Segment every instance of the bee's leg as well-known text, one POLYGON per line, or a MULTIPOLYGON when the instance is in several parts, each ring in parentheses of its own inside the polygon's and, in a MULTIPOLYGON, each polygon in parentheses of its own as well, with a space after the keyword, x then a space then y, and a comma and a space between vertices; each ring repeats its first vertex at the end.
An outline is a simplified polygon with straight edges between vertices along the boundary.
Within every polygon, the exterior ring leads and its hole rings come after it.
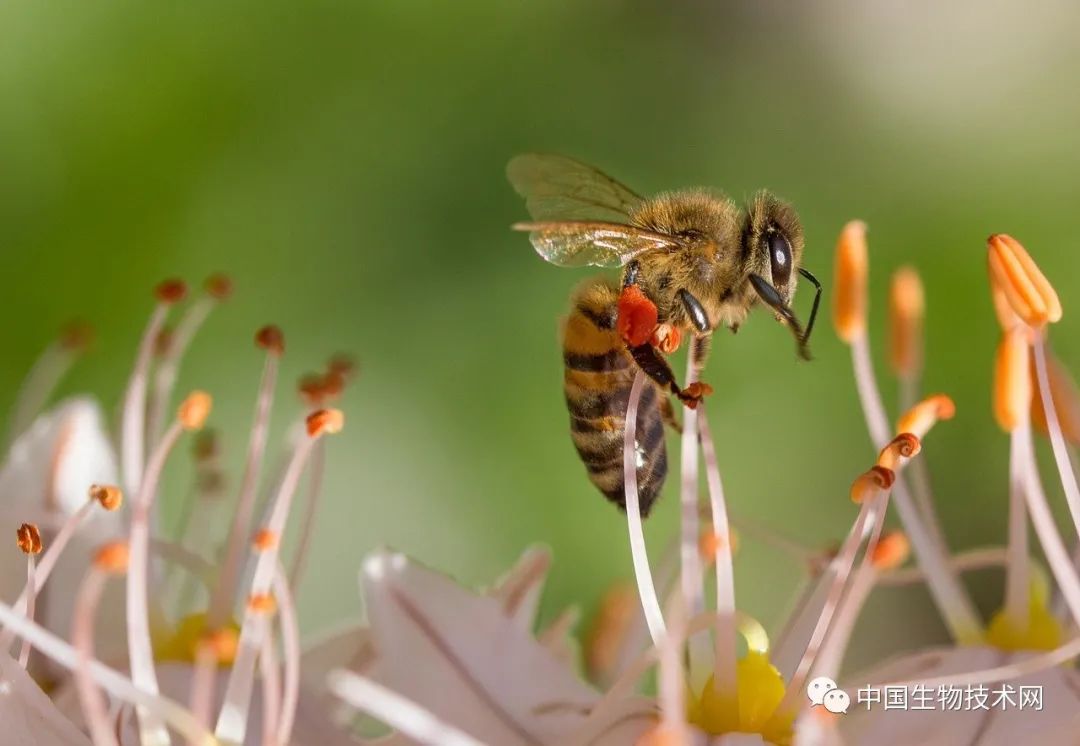
POLYGON ((806 343, 806 336, 801 325, 795 316, 791 308, 786 305, 777 290, 759 275, 749 274, 749 281, 761 299, 775 311, 781 319, 785 321, 793 333, 797 344, 799 356, 806 360, 811 360, 809 349, 806 343))
POLYGON ((641 370, 660 386, 669 390, 678 397, 687 407, 694 408, 703 397, 712 391, 711 387, 702 383, 694 383, 684 389, 679 386, 671 369, 667 362, 650 343, 637 346, 629 347, 629 351, 641 370))
POLYGON ((662 397, 660 407, 661 418, 663 422, 675 432, 681 432, 681 425, 679 420, 675 414, 671 401, 668 397, 662 397))
POLYGON ((698 331, 703 334, 708 333, 711 329, 711 325, 709 321, 707 313, 698 299, 685 289, 681 289, 677 291, 677 295, 688 315, 691 322, 698 331))

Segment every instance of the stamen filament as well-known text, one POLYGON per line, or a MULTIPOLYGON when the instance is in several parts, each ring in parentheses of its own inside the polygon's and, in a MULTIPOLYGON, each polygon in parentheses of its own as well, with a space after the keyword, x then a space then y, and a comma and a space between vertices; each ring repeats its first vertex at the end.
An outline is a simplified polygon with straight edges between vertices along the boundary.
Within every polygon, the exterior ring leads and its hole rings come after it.
POLYGON ((285 575, 284 569, 279 563, 273 586, 278 605, 281 628, 283 659, 283 676, 284 682, 281 702, 276 744, 284 746, 290 743, 299 697, 301 666, 301 649, 300 636, 295 604, 289 582, 285 575))
POLYGON ((95 564, 88 569, 78 591, 71 633, 72 642, 78 654, 74 677, 81 708, 95 746, 117 746, 118 741, 113 732, 107 708, 90 670, 90 663, 94 657, 94 632, 96 615, 101 595, 108 577, 105 572, 95 564))
POLYGON ((254 509, 258 479, 264 458, 281 351, 280 345, 267 346, 267 355, 257 397, 255 418, 251 433, 239 495, 226 545, 226 555, 222 562, 220 579, 210 604, 207 620, 211 626, 219 626, 233 610, 241 563, 254 509))
POLYGON ((308 486, 306 503, 298 543, 289 574, 291 589, 298 590, 305 571, 315 531, 315 524, 319 511, 321 499, 326 457, 324 444, 320 442, 315 446, 308 471, 308 486))
MULTIPOLYGON (((26 599, 26 615, 28 619, 33 620, 35 613, 36 589, 35 576, 36 554, 31 553, 27 555, 27 577, 25 589, 26 599)), ((18 661, 21 667, 26 668, 28 663, 29 656, 31 649, 29 641, 25 639, 21 643, 18 661)))
MULTIPOLYGON (((994 567, 1007 565, 1008 559, 1008 547, 986 547, 959 553, 950 560, 950 567, 955 572, 964 572, 988 569, 994 567)), ((877 582, 883 586, 900 586, 926 581, 925 573, 922 568, 916 566, 891 571, 882 574, 877 582)))
MULTIPOLYGON (((223 705, 216 726, 216 736, 225 741, 243 742, 247 723, 247 713, 250 703, 255 665, 266 629, 264 625, 266 611, 259 605, 248 603, 243 620, 238 654, 228 681, 223 705)), ((282 535, 297 485, 317 438, 323 434, 337 432, 343 424, 343 415, 335 410, 324 410, 307 416, 308 436, 299 441, 271 507, 268 522, 263 528, 277 538, 282 535)), ((257 557, 248 599, 268 598, 274 574, 278 566, 280 542, 275 541, 265 548, 254 547, 257 557)))
MULTIPOLYGON (((44 552, 35 572, 36 585, 42 588, 47 581, 61 554, 72 537, 85 520, 93 506, 95 501, 91 499, 67 518, 51 543, 44 552)), ((13 629, 6 626, 0 634, 0 654, 7 654, 16 635, 13 629)), ((25 588, 13 606, 16 613, 23 615, 28 611, 29 589, 25 588)))
MULTIPOLYGON (((698 408, 684 407, 681 440, 680 529, 680 588, 690 616, 704 611, 703 578, 698 542, 699 531, 698 408)), ((693 688, 700 688, 708 678, 708 670, 704 662, 709 660, 708 639, 699 635, 688 639, 690 681, 693 688)), ((691 343, 688 350, 685 385, 689 386, 698 381, 702 362, 697 357, 698 345, 691 343)))
MULTIPOLYGON (((1004 612, 1013 628, 1019 631, 1028 629, 1030 617, 1030 576, 1027 517, 1024 492, 1025 465, 1022 441, 1014 429, 1010 436, 1009 485, 1009 503, 1007 557, 1004 602, 1004 612)), ((1030 424, 1024 424, 1025 431, 1030 433, 1030 424)))
MULTIPOLYGON (((636 423, 640 400, 645 381, 645 373, 639 370, 633 382, 627 408, 624 431, 624 471, 625 509, 627 517, 630 548, 642 607, 653 644, 658 646, 665 635, 665 626, 648 559, 646 545, 642 529, 637 481, 636 423)), ((694 549, 696 554, 697 548, 695 536, 694 549)))
POLYGON ((443 746, 484 746, 481 742, 454 727, 441 721, 438 717, 414 702, 393 691, 382 686, 369 679, 346 670, 339 669, 329 673, 328 686, 333 693, 350 705, 366 712, 384 722, 410 738, 424 744, 443 746))
POLYGON ((717 622, 714 632, 714 664, 713 679, 715 692, 723 699, 737 697, 737 642, 736 611, 731 534, 731 529, 727 519, 727 509, 714 444, 705 413, 701 410, 698 422, 709 490, 713 532, 720 539, 714 562, 716 581, 717 622))
POLYGON ((180 363, 190 344, 216 304, 216 300, 211 296, 204 296, 195 301, 186 311, 177 324, 168 346, 158 362, 154 378, 154 384, 147 415, 147 446, 152 447, 159 437, 164 426, 166 413, 174 389, 180 363))
POLYGON ((268 614, 262 618, 263 630, 259 663, 262 697, 262 746, 276 746, 276 738, 278 731, 278 716, 281 703, 281 673, 277 659, 276 643, 274 639, 272 617, 268 614))
POLYGON ((1048 504, 1038 473, 1031 434, 1030 423, 1022 421, 1013 434, 1013 438, 1018 441, 1017 448, 1023 454, 1024 486, 1023 492, 1027 500, 1027 509, 1053 577, 1075 621, 1080 624, 1080 580, 1072 564, 1048 504))
POLYGON ((196 647, 189 701, 190 712, 201 727, 208 729, 210 724, 211 714, 219 663, 216 647, 212 641, 202 640, 196 647))
MULTIPOLYGON (((943 543, 935 539, 934 534, 928 531, 902 479, 898 478, 893 488, 894 503, 898 514, 911 543, 916 561, 925 569, 928 589, 953 639, 964 644, 976 644, 981 638, 982 626, 970 596, 948 564, 948 555, 943 543)), ((888 421, 874 374, 866 334, 861 334, 851 341, 852 356, 857 388, 871 438, 876 448, 882 449, 890 439, 888 421)))
MULTIPOLYGON (((198 746, 223 746, 220 742, 198 724, 187 710, 172 700, 153 694, 138 686, 125 676, 96 660, 90 660, 88 666, 90 674, 96 682, 113 696, 142 708, 153 711, 179 733, 198 746)), ((74 670, 80 665, 78 651, 62 639, 16 611, 5 603, 0 602, 0 622, 14 629, 17 635, 30 640, 34 648, 67 668, 74 670)))
POLYGON ((1076 531, 1080 535, 1080 493, 1061 428, 1050 386, 1046 360, 1045 343, 1041 335, 1035 334, 1033 344, 1039 389, 1053 452, 1068 506, 1076 531))
POLYGON ((70 369, 76 357, 77 346, 66 344, 61 340, 49 345, 34 363, 19 389, 10 419, 4 451, 30 426, 36 416, 40 412, 59 383, 70 369))
POLYGON ((121 421, 121 471, 125 489, 131 494, 138 494, 143 470, 145 435, 145 419, 148 377, 155 341, 163 329, 171 303, 162 299, 155 308, 140 341, 132 373, 125 393, 121 421))
MULTIPOLYGON (((130 568, 127 577, 126 613, 127 619, 129 661, 132 678, 135 684, 154 694, 159 692, 149 626, 148 592, 149 574, 149 522, 151 509, 165 462, 185 428, 179 418, 168 429, 148 461, 138 494, 133 506, 129 540, 130 568)), ((136 712, 142 743, 146 746, 172 743, 159 717, 145 708, 137 706, 136 712)))

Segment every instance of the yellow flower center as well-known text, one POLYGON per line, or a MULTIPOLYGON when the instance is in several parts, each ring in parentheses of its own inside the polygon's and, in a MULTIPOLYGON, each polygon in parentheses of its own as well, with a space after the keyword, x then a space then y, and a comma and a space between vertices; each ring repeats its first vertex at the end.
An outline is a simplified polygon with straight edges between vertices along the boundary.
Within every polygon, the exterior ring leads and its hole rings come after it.
MULTIPOLYGON (((181 662, 194 664, 199 646, 208 638, 207 616, 205 611, 185 616, 172 631, 159 631, 154 636, 154 659, 160 662, 181 662)), ((222 629, 227 632, 239 634, 239 626, 231 619, 222 629)), ((234 660, 231 653, 219 658, 219 666, 226 667, 231 666, 234 660)), ((218 650, 225 650, 228 646, 224 646, 218 650)))
POLYGON ((1029 613, 1025 624, 1019 624, 1002 610, 995 614, 988 625, 985 637, 987 643, 1004 651, 1012 652, 1025 651, 1048 651, 1060 646, 1063 636, 1062 626, 1049 610, 1045 583, 1033 580, 1029 597, 1029 613))
POLYGON ((707 681, 700 697, 689 696, 687 720, 713 736, 731 733, 756 734, 775 746, 790 746, 793 736, 794 712, 779 713, 777 708, 785 696, 785 687, 781 673, 770 663, 766 654, 752 650, 738 662, 736 671, 737 693, 736 697, 722 696, 715 690, 712 677, 707 681))

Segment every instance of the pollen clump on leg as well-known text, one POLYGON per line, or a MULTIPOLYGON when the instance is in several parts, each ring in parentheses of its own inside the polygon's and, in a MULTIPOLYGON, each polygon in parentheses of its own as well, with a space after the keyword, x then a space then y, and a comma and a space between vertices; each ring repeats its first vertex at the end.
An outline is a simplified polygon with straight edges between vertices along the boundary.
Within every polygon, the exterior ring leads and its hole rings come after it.
POLYGON ((654 303, 635 285, 628 285, 619 296, 616 326, 619 334, 629 346, 636 347, 647 344, 658 326, 658 310, 654 303))

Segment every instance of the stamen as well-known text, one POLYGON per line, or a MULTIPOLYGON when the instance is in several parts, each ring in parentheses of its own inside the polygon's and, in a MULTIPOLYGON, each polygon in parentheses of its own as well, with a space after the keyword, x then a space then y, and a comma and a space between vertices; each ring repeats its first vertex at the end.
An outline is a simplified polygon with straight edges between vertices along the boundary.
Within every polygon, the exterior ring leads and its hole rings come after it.
POLYGON ((912 433, 921 439, 925 438, 926 434, 938 421, 953 419, 956 411, 954 402, 947 395, 937 394, 926 398, 914 406, 899 419, 897 426, 897 430, 902 433, 912 433))
POLYGON ((367 678, 343 669, 339 669, 329 673, 328 686, 333 693, 351 706, 366 712, 408 737, 420 743, 437 744, 444 746, 483 746, 480 741, 441 721, 434 714, 412 701, 382 686, 367 678))
MULTIPOLYGON (((269 593, 279 556, 278 546, 257 553, 248 604, 241 628, 240 648, 228 681, 224 701, 216 726, 216 736, 220 739, 242 743, 245 737, 255 666, 266 630, 264 625, 265 599, 272 599, 269 593)), ((337 410, 322 410, 308 415, 305 426, 310 437, 299 442, 287 468, 276 496, 271 504, 269 517, 264 528, 280 536, 284 528, 298 482, 317 438, 324 434, 339 432, 344 424, 344 414, 337 410)))
POLYGON ((229 615, 234 605, 244 547, 244 538, 250 529, 255 503, 259 475, 264 460, 274 395, 281 356, 284 350, 284 338, 280 329, 274 326, 265 326, 256 333, 256 344, 267 352, 257 396, 256 408, 239 495, 226 542, 226 553, 221 566, 221 576, 210 603, 208 621, 214 627, 220 626, 229 615))
POLYGON ((861 221, 851 221, 843 228, 837 245, 835 259, 835 287, 833 308, 834 322, 839 337, 849 344, 866 335, 868 256, 866 240, 866 224, 861 221))
POLYGON ((123 481, 126 488, 134 494, 138 493, 144 465, 145 419, 148 375, 155 342, 162 329, 171 306, 183 299, 187 289, 181 281, 171 280, 160 284, 156 292, 158 303, 151 316, 139 345, 133 370, 125 393, 121 423, 121 462, 123 481))
MULTIPOLYGON (((730 541, 725 541, 715 556, 717 618, 714 633, 714 656, 713 687, 720 699, 737 698, 737 634, 735 617, 736 612, 732 549, 730 541)), ((727 509, 714 444, 704 410, 699 413, 699 427, 712 515, 712 528, 715 535, 725 537, 732 533, 727 519, 727 509)))
POLYGON ((212 632, 201 640, 196 648, 189 699, 189 708, 196 721, 204 728, 209 728, 218 669, 221 660, 220 651, 212 632))
POLYGON ((921 280, 916 270, 910 267, 904 267, 895 272, 890 285, 889 306, 889 338, 890 360, 894 372, 904 385, 909 385, 921 376, 923 361, 923 323, 925 308, 924 292, 921 280))
MULTIPOLYGON (((17 531, 17 542, 19 547, 27 556, 27 579, 24 593, 26 597, 27 619, 34 619, 36 594, 35 575, 36 556, 42 551, 42 543, 40 534, 36 524, 23 523, 17 531)), ((26 669, 31 648, 27 640, 22 641, 18 660, 21 667, 26 669)))
MULTIPOLYGON (((201 746, 218 746, 218 742, 206 730, 201 728, 186 709, 169 699, 151 694, 132 683, 130 679, 96 660, 88 660, 88 670, 95 682, 117 698, 153 712, 192 743, 201 746)), ((82 664, 79 659, 80 653, 62 639, 0 601, 0 623, 12 628, 17 635, 29 640, 34 648, 67 668, 74 670, 82 664)))
MULTIPOLYGON (((950 562, 951 569, 957 572, 964 572, 981 570, 1007 565, 1007 547, 986 547, 959 553, 953 556, 950 562)), ((885 572, 879 579, 878 584, 885 586, 899 586, 926 581, 925 574, 921 568, 917 566, 885 572)))
POLYGON ((151 445, 158 439, 164 426, 165 416, 175 385, 180 364, 191 343, 215 306, 229 297, 232 292, 232 281, 227 275, 217 274, 209 277, 204 284, 205 295, 190 306, 173 331, 168 346, 162 351, 155 375, 154 388, 148 412, 147 430, 151 445))
POLYGON ((1012 432, 1020 422, 1028 419, 1032 394, 1029 367, 1029 348, 1028 333, 1022 327, 1016 327, 1004 333, 998 346, 995 361, 994 392, 994 413, 999 426, 1007 433, 1012 432))
MULTIPOLYGON (((1046 346, 1047 372, 1050 391, 1063 435, 1071 444, 1080 444, 1080 391, 1069 372, 1046 346)), ((1031 401, 1031 418, 1036 430, 1049 437, 1046 417, 1041 397, 1034 396, 1031 401)), ((1030 369, 1032 378, 1036 377, 1034 354, 1032 353, 1030 369)))
MULTIPOLYGON (((680 525, 680 589, 691 616, 704 612, 703 577, 697 543, 699 531, 698 514, 699 497, 698 444, 698 408, 688 408, 684 409, 681 440, 680 525)), ((699 689, 708 678, 709 642, 704 636, 699 635, 689 639, 690 681, 692 687, 699 689)), ((704 361, 698 359, 699 345, 691 345, 687 356, 686 383, 688 387, 698 382, 704 361)))
POLYGON ((825 602, 811 635, 805 646, 803 655, 787 685, 785 695, 777 711, 786 712, 793 708, 796 698, 803 696, 803 690, 821 646, 843 594, 848 577, 853 568, 856 554, 867 526, 872 525, 868 548, 876 544, 882 528, 890 490, 895 478, 891 471, 875 465, 856 480, 851 489, 852 499, 860 505, 860 511, 840 550, 835 565, 835 574, 831 580, 825 602))
POLYGON ((1080 492, 1070 459, 1052 396, 1047 367, 1045 344, 1041 337, 1037 337, 1033 342, 1039 389, 1051 441, 1052 449, 1069 510, 1075 528, 1080 536, 1080 492))
POLYGON ((894 472, 898 470, 921 451, 921 440, 910 432, 903 432, 886 445, 879 455, 877 465, 894 472))
POLYGON ((1005 296, 1013 310, 1025 323, 1034 328, 1059 321, 1062 316, 1062 308, 1055 290, 1020 243, 1007 234, 995 234, 988 239, 988 265, 991 281, 1005 296))
POLYGON ((10 446, 18 436, 28 428, 72 365, 91 343, 93 336, 92 328, 83 324, 73 323, 62 331, 60 339, 47 347, 33 365, 20 387, 10 418, 5 447, 10 446))
POLYGON ((264 630, 262 637, 259 663, 262 697, 262 713, 263 743, 267 746, 272 746, 276 743, 275 738, 278 731, 278 717, 281 704, 281 674, 277 658, 271 619, 268 617, 263 620, 264 630))
POLYGON ((646 545, 642 529, 637 479, 636 427, 638 410, 642 391, 645 384, 645 374, 639 369, 632 385, 627 408, 624 431, 624 470, 625 510, 627 517, 630 548, 642 607, 653 643, 658 646, 665 635, 665 626, 648 559, 646 545))
POLYGON ((118 739, 114 735, 105 703, 95 683, 90 664, 94 657, 94 629, 97 610, 102 592, 109 575, 123 574, 127 568, 128 553, 126 544, 117 542, 103 547, 97 552, 94 562, 86 573, 78 591, 71 632, 72 642, 78 654, 75 675, 76 688, 82 709, 93 740, 96 746, 116 746, 118 739))
MULTIPOLYGON (((308 487, 298 544, 293 559, 289 575, 291 588, 298 589, 302 580, 314 535, 316 518, 319 513, 326 459, 325 444, 321 442, 315 445, 308 471, 308 487)), ((327 399, 336 398, 328 395, 327 399)))
POLYGON ((118 486, 110 485, 91 485, 89 492, 91 500, 98 502, 105 510, 110 511, 118 510, 122 506, 123 500, 123 494, 118 486))
MULTIPOLYGON (((86 519, 95 502, 92 495, 90 500, 67 518, 56 535, 48 549, 44 552, 35 572, 35 586, 44 587, 61 554, 78 529, 86 519)), ((15 630, 6 627, 0 634, 0 654, 6 654, 15 638, 15 630)), ((30 589, 25 587, 13 607, 17 614, 27 614, 30 589)))
POLYGON ((276 744, 290 744, 299 698, 301 666, 301 649, 300 636, 295 604, 289 582, 279 561, 273 586, 275 595, 278 599, 282 641, 284 682, 276 744))
POLYGON ((875 570, 882 572, 892 571, 901 566, 907 561, 910 555, 910 543, 906 535, 900 530, 885 533, 870 553, 870 560, 875 570))
POLYGON ((682 607, 682 599, 676 595, 668 609, 668 618, 671 622, 659 651, 659 701, 662 719, 662 728, 668 732, 678 736, 672 743, 685 743, 687 730, 685 697, 686 683, 683 668, 683 645, 685 638, 685 612, 682 607))
POLYGON ((1075 621, 1080 625, 1080 580, 1071 562, 1046 498, 1039 476, 1029 424, 1022 421, 1012 434, 1018 461, 1022 470, 1023 488, 1027 509, 1047 562, 1056 583, 1075 621))
MULTIPOLYGON (((149 516, 157 491, 158 483, 166 461, 183 431, 200 428, 211 410, 211 399, 205 392, 197 391, 187 397, 178 409, 176 422, 167 430, 148 461, 133 508, 130 530, 131 568, 127 578, 126 612, 127 616, 129 661, 133 682, 153 694, 159 693, 149 626, 148 592, 149 574, 149 516)), ((170 739, 159 716, 143 707, 137 707, 136 712, 142 742, 146 746, 171 743, 170 739)))

